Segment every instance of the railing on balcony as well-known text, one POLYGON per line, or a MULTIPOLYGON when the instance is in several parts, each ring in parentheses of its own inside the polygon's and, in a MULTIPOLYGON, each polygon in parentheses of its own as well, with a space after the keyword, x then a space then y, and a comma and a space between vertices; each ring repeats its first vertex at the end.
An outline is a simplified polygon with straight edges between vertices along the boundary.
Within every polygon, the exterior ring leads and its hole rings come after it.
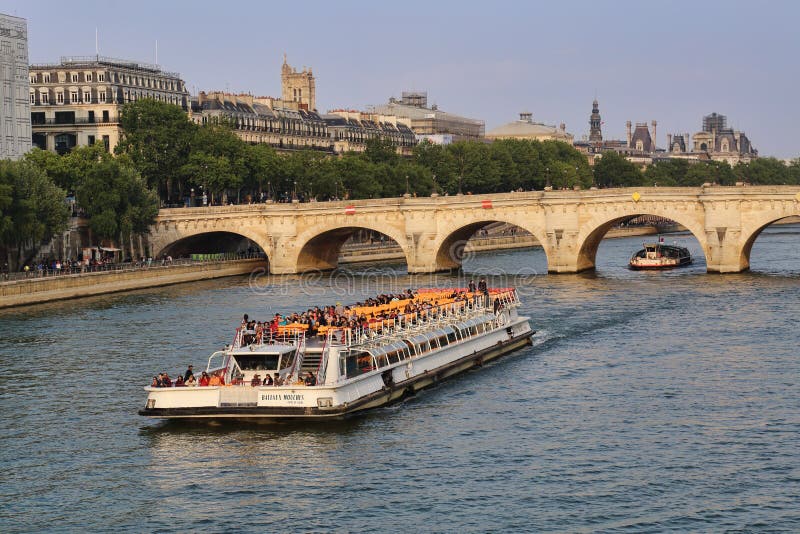
POLYGON ((118 116, 111 116, 107 118, 101 117, 90 118, 88 117, 77 117, 73 119, 58 119, 54 118, 38 119, 32 119, 31 124, 34 126, 49 126, 54 125, 58 126, 65 125, 98 124, 114 124, 119 122, 118 116))

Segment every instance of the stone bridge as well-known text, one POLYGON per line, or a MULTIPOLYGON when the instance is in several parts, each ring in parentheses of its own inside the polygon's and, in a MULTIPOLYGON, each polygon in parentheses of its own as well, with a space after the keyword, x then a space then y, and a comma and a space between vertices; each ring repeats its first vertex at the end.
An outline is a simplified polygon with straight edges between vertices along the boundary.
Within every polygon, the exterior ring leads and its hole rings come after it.
POLYGON ((538 239, 546 253, 549 273, 573 273, 593 268, 599 243, 611 227, 641 215, 652 215, 671 219, 688 229, 698 241, 704 253, 709 272, 731 273, 748 269, 750 252, 755 239, 767 225, 790 216, 800 216, 800 186, 710 186, 694 188, 629 188, 569 191, 541 191, 486 195, 447 196, 331 202, 162 209, 149 237, 153 254, 170 253, 176 245, 191 240, 201 244, 207 234, 222 232, 248 238, 261 247, 268 257, 270 272, 276 275, 336 268, 340 247, 357 229, 367 229, 382 233, 397 242, 405 254, 409 272, 422 273, 449 270, 460 266, 464 244, 476 230, 492 222, 508 223, 526 230, 538 239))

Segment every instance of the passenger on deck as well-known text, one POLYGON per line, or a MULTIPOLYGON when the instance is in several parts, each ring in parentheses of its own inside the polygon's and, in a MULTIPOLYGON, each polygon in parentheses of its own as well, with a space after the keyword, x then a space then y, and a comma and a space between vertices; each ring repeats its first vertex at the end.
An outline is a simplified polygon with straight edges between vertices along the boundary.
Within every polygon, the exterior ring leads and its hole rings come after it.
POLYGON ((201 377, 199 381, 199 386, 208 386, 210 382, 210 378, 206 371, 202 371, 201 377))
POLYGON ((154 376, 150 386, 153 387, 161 387, 160 384, 159 378, 158 376, 154 376))
POLYGON ((181 387, 185 386, 185 383, 183 377, 179 375, 176 379, 174 385, 176 387, 181 387))
POLYGON ((251 386, 255 387, 263 385, 259 374, 255 374, 251 380, 251 386))
POLYGON ((278 386, 279 386, 283 385, 283 381, 280 376, 278 372, 274 373, 273 381, 273 385, 278 386))
POLYGON ((269 386, 273 385, 273 380, 269 373, 267 373, 263 381, 263 385, 265 386, 269 386))
POLYGON ((183 381, 186 382, 188 381, 190 377, 194 378, 193 371, 193 366, 190 364, 187 369, 183 377, 183 381))
POLYGON ((185 386, 189 387, 193 387, 197 386, 197 381, 193 374, 191 375, 188 380, 185 380, 185 386))
POLYGON ((172 387, 172 382, 170 378, 166 372, 165 372, 161 374, 161 387, 172 387))
POLYGON ((316 379, 312 372, 308 371, 306 376, 304 380, 306 386, 315 386, 316 384, 316 379))
POLYGON ((222 379, 217 372, 210 377, 209 384, 209 386, 219 386, 224 385, 224 383, 222 379))

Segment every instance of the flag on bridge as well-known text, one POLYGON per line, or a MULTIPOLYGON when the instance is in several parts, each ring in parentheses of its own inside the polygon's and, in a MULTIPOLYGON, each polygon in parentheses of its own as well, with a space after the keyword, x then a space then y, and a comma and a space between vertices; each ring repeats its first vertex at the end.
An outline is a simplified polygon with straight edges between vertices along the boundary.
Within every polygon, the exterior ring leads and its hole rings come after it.
POLYGON ((345 207, 345 215, 354 215, 356 210, 354 205, 350 205, 345 207))
POLYGON ((482 205, 482 208, 485 209, 492 209, 492 200, 483 200, 481 201, 482 205))

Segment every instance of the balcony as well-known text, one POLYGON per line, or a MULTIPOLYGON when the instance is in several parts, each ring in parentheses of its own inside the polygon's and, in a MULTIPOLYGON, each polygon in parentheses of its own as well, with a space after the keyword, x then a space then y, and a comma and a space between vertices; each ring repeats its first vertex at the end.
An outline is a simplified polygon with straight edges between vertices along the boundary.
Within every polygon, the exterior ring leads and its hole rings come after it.
POLYGON ((57 127, 75 125, 110 125, 119 123, 117 116, 111 116, 107 118, 97 117, 93 118, 85 117, 80 117, 72 119, 65 119, 47 118, 43 120, 41 119, 32 119, 31 123, 32 127, 48 127, 53 126, 57 127))

